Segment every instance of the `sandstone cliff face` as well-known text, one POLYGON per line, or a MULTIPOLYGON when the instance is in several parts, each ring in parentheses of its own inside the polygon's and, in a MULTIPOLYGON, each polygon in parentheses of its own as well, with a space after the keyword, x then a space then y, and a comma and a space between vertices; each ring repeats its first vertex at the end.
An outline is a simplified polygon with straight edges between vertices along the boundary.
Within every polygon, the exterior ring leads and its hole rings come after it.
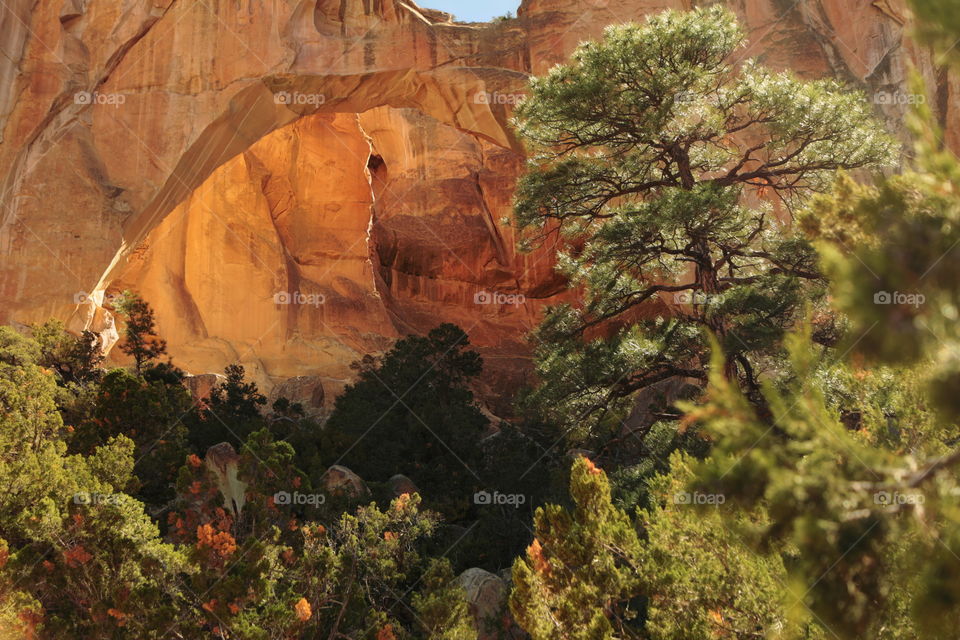
MULTIPOLYGON (((481 25, 451 24, 449 16, 399 0, 265 0, 254 2, 185 2, 181 0, 8 0, 0 16, 0 205, 0 323, 26 323, 54 316, 110 332, 109 295, 130 287, 152 302, 176 363, 195 374, 219 370, 229 362, 241 362, 266 388, 293 376, 318 376, 330 400, 350 375, 348 364, 364 353, 381 350, 397 337, 450 321, 463 325, 487 358, 490 384, 511 388, 525 375, 523 336, 560 287, 551 270, 550 251, 518 256, 511 228, 502 225, 524 157, 507 124, 510 107, 528 77, 564 60, 580 40, 599 35, 606 24, 635 19, 662 8, 690 8, 690 0, 525 0, 517 20, 481 25)), ((728 0, 750 29, 751 45, 743 54, 809 76, 836 74, 880 96, 878 108, 895 128, 901 126, 909 62, 920 68, 953 145, 957 147, 957 80, 937 67, 930 54, 905 37, 907 13, 901 0, 728 0)))

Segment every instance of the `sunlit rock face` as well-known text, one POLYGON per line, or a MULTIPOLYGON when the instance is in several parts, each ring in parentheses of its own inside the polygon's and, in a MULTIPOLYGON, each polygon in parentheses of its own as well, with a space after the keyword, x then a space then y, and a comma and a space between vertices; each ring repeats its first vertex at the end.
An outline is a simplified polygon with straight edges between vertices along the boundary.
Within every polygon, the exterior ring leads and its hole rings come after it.
MULTIPOLYGON (((139 290, 151 301, 171 352, 191 370, 216 371, 226 362, 240 362, 257 379, 268 385, 292 376, 319 376, 327 390, 336 393, 351 374, 349 364, 363 354, 380 352, 399 336, 426 332, 442 321, 459 323, 486 352, 499 380, 521 370, 522 336, 535 319, 534 303, 520 304, 530 283, 520 282, 518 260, 513 236, 492 217, 508 209, 511 190, 522 156, 450 127, 416 110, 383 107, 360 114, 315 114, 271 133, 217 169, 140 242, 108 286, 106 298, 125 289, 139 290)), ((549 276, 549 256, 541 253, 542 275, 549 276)))
POLYGON ((225 363, 240 362, 258 380, 277 372, 282 376, 308 375, 321 370, 338 380, 348 377, 348 364, 360 353, 381 350, 396 333, 376 289, 369 240, 372 194, 365 167, 370 147, 354 114, 321 114, 306 118, 257 140, 248 150, 223 164, 141 241, 110 284, 110 291, 138 290, 151 302, 171 353, 192 370, 215 371, 225 363))
MULTIPOLYGON (((549 246, 534 254, 517 254, 513 229, 503 224, 525 158, 508 125, 509 114, 528 77, 564 60, 580 40, 601 35, 604 26, 667 8, 691 8, 689 0, 526 0, 517 19, 488 25, 453 24, 448 15, 396 0, 266 0, 259 2, 187 2, 179 0, 7 0, 0 22, 0 323, 26 323, 54 316, 104 332, 110 343, 116 334, 109 296, 129 287, 151 301, 175 362, 193 374, 221 371, 227 363, 240 362, 266 390, 293 376, 311 376, 328 404, 351 376, 350 362, 409 333, 422 333, 444 321, 460 324, 485 356, 488 371, 481 387, 491 398, 524 382, 529 368, 524 336, 563 286, 553 273, 549 246)), ((751 45, 741 54, 810 77, 834 74, 866 89, 892 127, 899 130, 911 97, 906 82, 908 62, 918 66, 953 146, 957 148, 957 81, 904 35, 909 17, 901 0, 850 2, 846 0, 730 0, 750 31, 751 45)))

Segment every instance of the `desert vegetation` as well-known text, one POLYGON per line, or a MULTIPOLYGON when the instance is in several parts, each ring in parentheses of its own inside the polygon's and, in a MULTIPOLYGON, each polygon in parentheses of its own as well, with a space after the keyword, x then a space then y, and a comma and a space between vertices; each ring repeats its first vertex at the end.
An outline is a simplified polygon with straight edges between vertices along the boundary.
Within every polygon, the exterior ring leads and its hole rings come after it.
MULTIPOLYGON (((463 328, 446 322, 353 363, 354 378, 322 417, 287 397, 270 401, 237 363, 205 394, 192 390, 159 331, 150 301, 129 290, 113 302, 129 367, 109 365, 97 332, 69 333, 58 320, 0 331, 0 638, 466 640, 948 639, 960 637, 960 342, 956 278, 960 271, 960 162, 950 150, 928 100, 915 101, 906 145, 887 132, 864 93, 839 80, 807 80, 746 57, 746 34, 732 12, 716 5, 610 26, 600 40, 583 43, 568 61, 533 79, 512 121, 530 156, 515 196, 514 223, 523 249, 553 247, 567 302, 549 307, 530 338, 534 382, 507 399, 511 414, 496 417, 477 399, 486 364, 463 328)), ((960 26, 955 0, 918 0, 916 37, 953 65, 960 26)))

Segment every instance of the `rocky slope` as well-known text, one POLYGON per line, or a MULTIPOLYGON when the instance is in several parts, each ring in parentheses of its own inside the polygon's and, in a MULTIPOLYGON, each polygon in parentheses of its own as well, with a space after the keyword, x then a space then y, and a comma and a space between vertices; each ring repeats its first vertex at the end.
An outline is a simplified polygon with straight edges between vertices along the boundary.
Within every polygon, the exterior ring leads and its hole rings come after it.
MULTIPOLYGON (((400 0, 261 0, 190 2, 182 0, 7 0, 0 18, 0 323, 26 323, 55 316, 114 335, 109 296, 125 288, 136 289, 153 304, 177 364, 194 373, 217 371, 238 360, 267 388, 293 376, 311 376, 327 402, 350 376, 349 362, 407 333, 424 331, 444 320, 460 323, 485 354, 492 387, 513 388, 526 374, 523 334, 536 322, 540 307, 560 290, 547 251, 517 255, 512 230, 502 224, 524 156, 506 121, 527 77, 563 60, 580 40, 599 35, 604 26, 666 8, 690 8, 691 0, 525 0, 518 19, 471 25, 452 23, 450 16, 400 0)), ((957 82, 906 37, 909 15, 900 0, 727 0, 748 24, 752 44, 743 54, 810 77, 832 73, 868 90, 893 128, 899 128, 908 102, 907 69, 913 63, 923 75, 953 145, 958 148, 957 82)))

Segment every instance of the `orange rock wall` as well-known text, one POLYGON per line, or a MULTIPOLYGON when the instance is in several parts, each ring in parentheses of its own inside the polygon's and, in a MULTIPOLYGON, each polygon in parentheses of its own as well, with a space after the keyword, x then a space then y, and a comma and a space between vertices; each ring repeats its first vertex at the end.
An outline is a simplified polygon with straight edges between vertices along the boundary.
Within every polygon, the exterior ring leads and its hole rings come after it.
MULTIPOLYGON (((350 377, 349 363, 362 354, 381 350, 397 337, 451 320, 466 328, 487 359, 490 385, 512 389, 526 374, 523 336, 560 286, 551 270, 549 251, 518 256, 512 230, 499 221, 509 214, 513 185, 523 166, 522 151, 508 128, 509 106, 482 97, 516 95, 528 77, 564 60, 580 40, 600 35, 604 26, 666 8, 690 9, 691 0, 525 0, 517 20, 477 25, 452 24, 447 15, 400 0, 271 0, 199 3, 176 0, 8 0, 0 19, 0 323, 25 323, 56 316, 110 333, 109 295, 130 287, 152 302, 176 363, 194 373, 220 370, 229 362, 239 361, 266 387, 293 376, 319 376, 334 394, 350 377), (484 292, 498 294, 500 304, 485 304, 484 292)), ((909 64, 922 73, 951 143, 958 148, 957 81, 905 36, 908 14, 900 0, 728 0, 748 27, 752 42, 743 55, 808 76, 837 75, 875 95, 906 96, 909 64)), ((899 98, 879 101, 878 110, 899 131, 907 104, 899 98)))

